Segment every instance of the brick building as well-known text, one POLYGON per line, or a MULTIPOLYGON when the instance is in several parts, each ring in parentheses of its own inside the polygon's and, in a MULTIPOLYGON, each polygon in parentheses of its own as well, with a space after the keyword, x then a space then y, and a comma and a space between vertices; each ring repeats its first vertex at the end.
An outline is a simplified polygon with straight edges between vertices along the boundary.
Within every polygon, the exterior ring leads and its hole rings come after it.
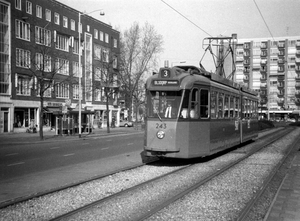
MULTIPOLYGON (((0 0, 0 129, 0 133, 24 131, 32 124, 36 125, 43 124, 45 128, 55 127, 56 121, 56 113, 61 112, 64 107, 71 111, 78 110, 79 92, 79 79, 81 79, 82 91, 82 108, 91 113, 88 120, 94 127, 101 121, 105 126, 106 116, 106 102, 105 89, 101 83, 108 76, 117 81, 118 72, 119 40, 120 34, 109 25, 88 16, 92 13, 84 14, 55 0, 0 0), (43 111, 43 122, 40 122, 39 116, 41 112, 39 89, 40 85, 36 70, 42 66, 49 79, 43 79, 44 84, 50 87, 44 92, 43 111), (79 45, 82 46, 81 66, 82 74, 79 78, 79 45), (79 44, 78 26, 81 30, 81 43, 79 44), (55 70, 55 77, 49 75, 55 70), (82 21, 79 27, 79 16, 82 21)), ((119 122, 120 110, 118 103, 118 96, 116 92, 109 100, 110 119, 112 116, 119 122)), ((78 114, 71 117, 78 123, 78 114)))

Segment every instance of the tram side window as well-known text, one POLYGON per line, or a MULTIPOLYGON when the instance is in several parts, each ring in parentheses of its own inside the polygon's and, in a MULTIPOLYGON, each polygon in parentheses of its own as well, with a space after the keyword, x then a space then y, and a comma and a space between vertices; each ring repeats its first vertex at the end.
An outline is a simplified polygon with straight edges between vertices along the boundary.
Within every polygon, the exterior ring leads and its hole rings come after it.
POLYGON ((204 89, 201 89, 200 92, 200 117, 203 118, 208 118, 208 105, 209 95, 208 90, 204 89))
POLYGON ((224 116, 225 118, 229 118, 229 108, 230 110, 229 103, 229 95, 225 95, 224 111, 224 116))
POLYGON ((234 110, 235 104, 234 105, 235 100, 233 96, 230 96, 230 118, 235 117, 235 115, 233 114, 235 114, 234 110))
POLYGON ((235 97, 235 117, 239 118, 240 116, 240 99, 237 97, 235 97))
POLYGON ((216 117, 217 119, 217 107, 216 103, 217 97, 217 93, 216 91, 212 91, 211 94, 210 109, 211 113, 210 111, 211 118, 215 119, 216 117))
POLYGON ((199 90, 196 88, 192 90, 191 97, 191 105, 190 114, 190 118, 194 119, 198 119, 199 117, 199 101, 198 103, 199 99, 198 98, 199 94, 199 90))
POLYGON ((224 116, 224 95, 223 93, 219 93, 218 96, 218 118, 223 118, 224 116))
POLYGON ((188 113, 189 97, 190 91, 188 90, 187 89, 184 93, 182 105, 180 114, 180 118, 186 118, 188 117, 188 113))

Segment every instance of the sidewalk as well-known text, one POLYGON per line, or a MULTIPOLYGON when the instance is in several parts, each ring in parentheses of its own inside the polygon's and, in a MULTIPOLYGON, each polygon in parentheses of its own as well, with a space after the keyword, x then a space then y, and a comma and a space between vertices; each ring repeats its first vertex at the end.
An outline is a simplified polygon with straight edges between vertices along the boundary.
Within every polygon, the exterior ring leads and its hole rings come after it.
POLYGON ((7 144, 31 143, 42 142, 47 142, 60 141, 72 139, 81 139, 86 139, 90 137, 100 136, 111 135, 131 133, 141 133, 145 132, 139 126, 138 128, 132 127, 117 127, 115 128, 110 128, 110 133, 107 132, 107 128, 100 129, 98 128, 93 129, 91 133, 82 133, 81 138, 79 138, 79 137, 78 133, 73 135, 56 135, 55 130, 50 131, 44 131, 43 134, 44 139, 42 141, 40 138, 39 132, 35 133, 25 133, 27 132, 19 133, 13 133, 15 132, 7 133, 1 133, 0 136, 0 145, 7 144))

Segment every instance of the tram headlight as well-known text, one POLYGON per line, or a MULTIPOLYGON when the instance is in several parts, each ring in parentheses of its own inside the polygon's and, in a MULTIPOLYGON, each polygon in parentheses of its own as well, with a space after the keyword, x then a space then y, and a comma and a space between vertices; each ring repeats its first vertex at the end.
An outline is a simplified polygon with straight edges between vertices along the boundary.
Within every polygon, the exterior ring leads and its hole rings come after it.
POLYGON ((159 131, 157 132, 157 136, 159 139, 163 139, 165 136, 165 132, 163 131, 159 131))

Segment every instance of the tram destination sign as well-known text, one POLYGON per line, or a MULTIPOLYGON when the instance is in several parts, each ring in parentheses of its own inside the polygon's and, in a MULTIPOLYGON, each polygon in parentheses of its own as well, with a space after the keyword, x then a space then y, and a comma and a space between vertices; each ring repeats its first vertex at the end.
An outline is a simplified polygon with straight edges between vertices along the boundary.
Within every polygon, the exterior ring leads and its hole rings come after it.
POLYGON ((154 86, 178 86, 179 84, 180 83, 176 80, 154 80, 153 83, 154 86))

